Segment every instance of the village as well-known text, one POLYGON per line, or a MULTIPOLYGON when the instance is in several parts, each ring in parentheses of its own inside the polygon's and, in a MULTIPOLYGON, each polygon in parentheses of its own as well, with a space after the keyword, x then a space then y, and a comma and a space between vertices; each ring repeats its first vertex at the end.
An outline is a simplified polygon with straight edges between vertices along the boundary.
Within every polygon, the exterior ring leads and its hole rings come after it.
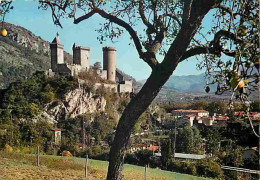
MULTIPOLYGON (((213 116, 209 116, 209 112, 205 110, 186 110, 180 109, 176 110, 173 110, 172 113, 168 113, 167 116, 173 119, 168 121, 163 121, 160 119, 156 122, 164 129, 168 129, 164 133, 171 129, 175 129, 176 132, 178 128, 183 128, 183 125, 187 125, 190 127, 204 126, 205 128, 209 127, 214 128, 227 128, 228 122, 230 121, 228 115, 224 114, 225 115, 213 113, 215 114, 213 116)), ((136 133, 134 136, 144 137, 143 143, 132 144, 129 150, 130 153, 133 153, 137 151, 144 150, 152 151, 155 156, 161 156, 160 142, 150 141, 149 142, 149 138, 145 138, 148 134, 160 134, 164 130, 157 130, 153 132, 150 132, 146 130, 141 133, 136 133)), ((210 154, 206 154, 206 139, 203 139, 202 145, 203 147, 203 154, 194 154, 174 153, 173 157, 184 160, 193 160, 206 158, 207 156, 211 156, 210 154)), ((247 115, 242 111, 237 111, 239 112, 234 112, 233 117, 237 119, 238 121, 242 122, 247 119, 247 115)), ((249 117, 253 122, 255 124, 259 123, 260 119, 260 112, 251 112, 249 117)), ((253 153, 253 154, 257 151, 258 147, 253 147, 243 152, 243 158, 250 158, 250 154, 247 153, 253 153)))

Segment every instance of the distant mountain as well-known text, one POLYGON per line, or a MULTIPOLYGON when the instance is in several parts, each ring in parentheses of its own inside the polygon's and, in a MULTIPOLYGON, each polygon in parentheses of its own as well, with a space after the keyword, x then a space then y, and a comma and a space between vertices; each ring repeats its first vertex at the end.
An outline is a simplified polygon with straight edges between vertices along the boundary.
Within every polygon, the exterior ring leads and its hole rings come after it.
MULTIPOLYGON (((221 95, 215 95, 214 92, 208 94, 202 91, 202 92, 183 91, 179 89, 180 90, 176 89, 167 87, 163 87, 158 94, 154 101, 155 102, 159 104, 190 104, 194 102, 195 101, 205 101, 209 102, 216 101, 224 101, 228 102, 230 96, 226 94, 221 95)), ((135 88, 137 92, 138 91, 141 89, 141 86, 137 87, 139 88, 135 88)), ((143 83, 145 83, 145 81, 140 81, 143 83)))
MULTIPOLYGON (((230 91, 226 91, 224 94, 220 95, 215 95, 217 85, 210 85, 210 93, 206 93, 204 89, 207 81, 204 76, 204 73, 199 75, 177 76, 171 76, 170 78, 163 87, 155 99, 155 102, 160 103, 169 103, 186 104, 193 103, 191 102, 202 100, 210 102, 213 101, 224 101, 228 102, 231 96, 231 95, 230 91)), ((259 99, 259 91, 255 91, 248 97, 252 100, 259 99)), ((147 80, 143 80, 138 82, 144 84, 147 80)), ((138 90, 140 90, 141 86, 139 86, 138 90)))
MULTIPOLYGON (((171 89, 176 91, 187 92, 196 92, 205 93, 205 90, 204 90, 206 83, 207 80, 205 79, 204 74, 199 74, 201 75, 196 75, 178 76, 171 76, 164 86, 164 89, 171 89)), ((210 85, 211 91, 212 92, 216 91, 216 85, 210 85)), ((143 80, 139 82, 143 84, 144 84, 146 80, 143 80)))
MULTIPOLYGON (((196 75, 178 76, 171 76, 169 80, 166 83, 164 87, 170 89, 176 89, 180 91, 189 92, 205 92, 204 87, 205 89, 206 81, 204 74, 199 74, 201 75, 196 75)), ((216 89, 216 85, 210 85, 210 87, 213 93, 216 89)))

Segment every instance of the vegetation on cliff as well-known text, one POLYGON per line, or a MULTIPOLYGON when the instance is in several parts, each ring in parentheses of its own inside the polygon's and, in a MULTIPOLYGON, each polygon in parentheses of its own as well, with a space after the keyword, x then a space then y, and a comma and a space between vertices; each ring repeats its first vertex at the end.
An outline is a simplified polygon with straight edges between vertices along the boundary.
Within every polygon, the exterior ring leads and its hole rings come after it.
POLYGON ((42 72, 36 72, 30 79, 11 83, 7 89, 1 91, 0 97, 0 147, 5 148, 3 147, 7 144, 13 147, 24 149, 25 144, 27 146, 33 147, 38 144, 42 146, 45 152, 50 153, 56 153, 63 150, 69 150, 74 153, 80 153, 79 145, 82 141, 82 130, 85 130, 87 138, 87 143, 99 144, 104 140, 110 141, 120 114, 129 101, 129 95, 125 94, 119 95, 108 89, 103 86, 97 88, 93 88, 95 76, 92 74, 84 84, 79 85, 78 79, 72 77, 67 75, 61 75, 53 77, 48 77, 42 72), (96 98, 103 97, 106 102, 104 111, 100 113, 82 114, 73 118, 65 116, 61 116, 53 122, 47 117, 43 115, 44 111, 48 113, 45 108, 51 109, 57 107, 57 104, 60 104, 68 93, 71 92, 79 88, 83 88, 86 94, 92 94, 91 97, 96 98), (53 149, 53 134, 51 129, 56 127, 62 129, 62 143, 59 149, 53 149), (95 142, 90 142, 91 138, 95 138, 95 142), (82 127, 82 126, 83 121, 85 125, 82 127))

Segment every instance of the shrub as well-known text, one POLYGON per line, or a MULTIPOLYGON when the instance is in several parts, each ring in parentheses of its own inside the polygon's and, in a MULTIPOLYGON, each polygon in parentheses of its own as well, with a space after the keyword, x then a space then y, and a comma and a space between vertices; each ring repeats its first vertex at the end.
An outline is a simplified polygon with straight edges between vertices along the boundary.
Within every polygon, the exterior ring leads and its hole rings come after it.
POLYGON ((54 93, 50 91, 51 92, 42 92, 40 96, 41 96, 42 101, 44 104, 49 103, 53 101, 55 97, 55 94, 54 93))
POLYGON ((96 145, 92 147, 92 152, 91 156, 97 156, 103 153, 103 152, 100 146, 98 145, 96 145))
POLYGON ((33 154, 37 153, 37 147, 35 146, 29 146, 21 145, 21 146, 16 148, 15 151, 16 152, 18 152, 24 154, 33 154))
POLYGON ((200 176, 210 177, 214 178, 218 178, 218 179, 222 177, 222 175, 221 166, 216 162, 212 159, 202 159, 204 160, 199 160, 196 165, 197 165, 197 174, 200 176))
POLYGON ((68 157, 72 157, 72 154, 68 151, 63 151, 62 154, 62 156, 68 157))
POLYGON ((4 151, 8 152, 12 152, 13 150, 13 149, 10 145, 6 144, 5 143, 4 150, 4 151))
POLYGON ((195 175, 197 174, 197 170, 196 165, 194 162, 186 161, 183 162, 179 161, 174 161, 170 163, 167 169, 171 171, 176 171, 182 173, 188 174, 195 175))
POLYGON ((136 156, 134 155, 136 154, 126 154, 124 159, 124 163, 132 164, 137 165, 138 164, 138 160, 136 156))

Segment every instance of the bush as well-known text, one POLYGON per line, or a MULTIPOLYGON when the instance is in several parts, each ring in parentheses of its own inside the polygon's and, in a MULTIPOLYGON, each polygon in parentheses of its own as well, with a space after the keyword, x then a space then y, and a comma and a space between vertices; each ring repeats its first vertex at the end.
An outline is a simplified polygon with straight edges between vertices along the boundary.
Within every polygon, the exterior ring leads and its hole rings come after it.
POLYGON ((138 160, 136 156, 134 155, 136 154, 126 154, 124 159, 124 163, 126 163, 136 165, 138 164, 138 160))
POLYGON ((10 145, 6 144, 5 143, 4 150, 4 151, 8 152, 12 152, 13 150, 13 149, 10 145))
POLYGON ((199 160, 196 165, 197 165, 197 175, 202 176, 216 178, 220 179, 222 176, 221 166, 216 162, 212 159, 202 159, 204 160, 199 160))
POLYGON ((44 104, 49 103, 53 101, 55 97, 55 94, 54 93, 50 91, 51 92, 42 92, 40 96, 41 96, 42 101, 44 104))
POLYGON ((33 154, 37 153, 37 147, 35 146, 28 146, 22 145, 19 147, 15 148, 15 152, 21 153, 24 154, 33 154))
POLYGON ((68 151, 63 151, 61 155, 67 157, 72 157, 72 154, 68 151))
POLYGON ((176 171, 182 173, 194 175, 197 175, 197 170, 195 162, 185 161, 184 162, 178 161, 174 161, 170 163, 167 169, 171 171, 176 171))
POLYGON ((105 162, 108 158, 108 152, 103 149, 100 145, 95 145, 91 147, 87 147, 86 149, 87 150, 78 154, 81 157, 85 157, 86 155, 86 154, 91 158, 99 160, 104 160, 105 162))

